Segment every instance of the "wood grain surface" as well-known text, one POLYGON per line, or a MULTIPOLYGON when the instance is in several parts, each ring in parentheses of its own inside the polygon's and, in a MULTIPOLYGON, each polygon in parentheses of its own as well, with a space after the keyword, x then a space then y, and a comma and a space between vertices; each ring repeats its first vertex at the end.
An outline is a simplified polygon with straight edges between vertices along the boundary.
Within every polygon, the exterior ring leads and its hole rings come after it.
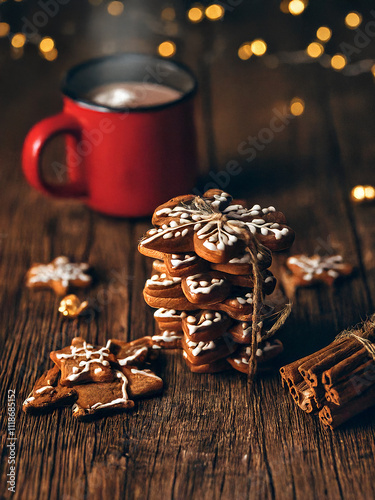
MULTIPOLYGON (((166 28, 160 20, 161 2, 132 5, 123 20, 109 19, 105 7, 73 2, 63 7, 41 34, 53 34, 61 53, 53 64, 40 58, 34 45, 26 46, 23 58, 12 60, 7 39, 0 40, 2 76, 0 83, 1 130, 0 139, 0 242, 1 464, 1 498, 30 499, 202 499, 349 499, 375 499, 374 468, 375 434, 374 411, 368 411, 334 433, 323 429, 316 418, 301 412, 282 388, 277 371, 258 378, 250 389, 245 376, 238 373, 199 375, 188 372, 179 351, 163 353, 156 367, 165 382, 164 395, 138 402, 134 411, 89 423, 78 423, 67 408, 42 417, 27 416, 20 410, 37 377, 49 366, 49 352, 67 345, 76 334, 100 344, 110 337, 131 340, 154 332, 152 310, 143 302, 142 289, 150 271, 150 262, 137 252, 137 242, 150 225, 150 220, 118 220, 98 215, 77 202, 48 199, 28 187, 21 173, 20 153, 25 135, 33 123, 60 110, 59 81, 65 70, 77 62, 96 55, 121 50, 153 53, 174 24, 178 41, 176 58, 193 67, 200 83, 196 117, 202 171, 209 175, 200 188, 231 161, 239 163, 242 173, 233 177, 220 176, 222 187, 237 196, 282 210, 298 235, 292 252, 338 251, 357 267, 355 276, 330 289, 322 287, 298 292, 291 317, 280 336, 286 348, 276 367, 299 358, 331 342, 340 330, 359 321, 375 309, 375 206, 353 206, 348 195, 355 184, 374 183, 375 87, 370 75, 349 78, 314 65, 268 69, 259 61, 240 61, 236 55, 239 44, 251 37, 268 35, 258 28, 263 21, 275 41, 281 14, 273 18, 255 2, 239 6, 221 22, 192 25, 184 21, 183 2, 175 8, 182 19, 166 28), (47 262, 61 254, 93 264, 99 279, 87 294, 97 314, 67 323, 57 313, 58 301, 50 292, 34 293, 24 287, 24 275, 33 262, 47 262), (281 113, 296 94, 306 100, 305 114, 290 121, 250 162, 239 151, 239 145, 268 126, 277 108, 281 113), (7 491, 8 460, 6 407, 9 389, 16 392, 16 494, 7 491), (258 9, 259 22, 251 17, 252 8, 258 9)), ((61 143, 57 139, 47 149, 44 168, 61 153, 61 143)), ((305 34, 290 30, 290 45, 303 47, 305 34)), ((284 257, 275 258, 276 271, 284 257)), ((25 6, 24 16, 34 12, 25 6)))

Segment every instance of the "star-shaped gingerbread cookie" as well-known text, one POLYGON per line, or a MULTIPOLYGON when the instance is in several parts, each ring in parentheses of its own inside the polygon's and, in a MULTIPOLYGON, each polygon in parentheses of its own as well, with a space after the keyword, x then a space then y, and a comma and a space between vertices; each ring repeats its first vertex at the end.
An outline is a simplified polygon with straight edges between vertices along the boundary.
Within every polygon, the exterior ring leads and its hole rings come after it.
POLYGON ((163 259, 165 254, 187 254, 194 252, 204 260, 218 264, 223 264, 238 256, 244 248, 244 234, 252 234, 263 245, 271 250, 282 250, 288 248, 293 243, 294 233, 287 225, 284 215, 273 207, 262 208, 258 204, 249 209, 239 204, 231 204, 233 198, 228 194, 219 190, 209 190, 201 197, 191 195, 179 196, 158 207, 154 213, 152 222, 155 227, 147 232, 139 245, 139 250, 142 254, 158 259, 163 259))
POLYGON ((333 255, 323 256, 317 255, 309 256, 304 254, 300 254, 289 257, 286 262, 286 266, 290 273, 284 273, 283 279, 286 284, 286 288, 293 289, 300 287, 306 287, 320 283, 324 283, 331 286, 338 278, 352 274, 354 268, 351 264, 344 262, 342 255, 333 255))
POLYGON ((56 257, 50 264, 33 264, 26 275, 26 285, 30 288, 38 290, 51 289, 58 295, 62 296, 66 295, 70 287, 77 288, 86 288, 92 284, 92 277, 87 272, 90 266, 86 263, 73 263, 65 256, 56 257))

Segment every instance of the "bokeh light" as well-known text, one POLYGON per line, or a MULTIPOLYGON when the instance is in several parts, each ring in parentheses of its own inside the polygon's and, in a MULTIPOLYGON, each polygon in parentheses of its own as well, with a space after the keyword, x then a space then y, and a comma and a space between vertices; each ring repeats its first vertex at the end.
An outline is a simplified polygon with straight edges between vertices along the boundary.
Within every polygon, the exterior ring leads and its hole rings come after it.
POLYGON ((371 185, 356 185, 351 191, 351 199, 356 202, 360 202, 373 201, 375 200, 375 187, 371 185))
POLYGON ((250 58, 251 57, 253 53, 251 48, 251 44, 252 43, 246 42, 242 44, 238 50, 238 57, 242 60, 246 60, 250 58))
POLYGON ((343 69, 346 65, 347 64, 347 60, 345 56, 341 54, 335 54, 331 59, 331 64, 332 68, 339 71, 343 69))
POLYGON ((55 45, 54 40, 50 37, 45 37, 40 41, 39 48, 42 52, 49 52, 53 50, 55 45))
POLYGON ((170 57, 174 55, 176 51, 176 46, 174 42, 170 41, 163 41, 158 47, 158 53, 163 57, 170 57))
POLYGON ((220 20, 224 16, 225 12, 224 8, 221 5, 217 4, 212 4, 207 7, 205 11, 205 14, 208 19, 212 21, 220 20))
POLYGON ((368 185, 364 187, 365 198, 371 200, 375 199, 375 188, 372 186, 368 185))
POLYGON ((261 39, 255 39, 251 44, 251 50, 253 54, 257 56, 261 56, 264 55, 267 49, 267 44, 261 39))
POLYGON ((291 113, 295 116, 299 116, 302 115, 305 109, 305 104, 304 100, 298 97, 295 97, 291 100, 290 105, 290 109, 291 113))
POLYGON ((311 57, 313 58, 317 58, 321 56, 323 54, 324 50, 323 46, 319 43, 317 42, 313 42, 309 44, 306 50, 307 54, 311 57))
POLYGON ((112 1, 108 4, 107 9, 108 13, 113 16, 118 16, 122 14, 124 10, 124 6, 122 2, 115 0, 113 1, 112 1))
POLYGON ((322 26, 317 30, 316 35, 317 37, 320 41, 325 42, 329 41, 332 35, 332 32, 330 28, 326 26, 322 26))
POLYGON ((204 17, 204 13, 203 6, 199 5, 194 5, 196 6, 191 7, 188 12, 187 14, 188 18, 191 22, 196 23, 200 22, 203 18, 204 17))
POLYGON ((26 41, 26 38, 24 34, 22 33, 16 33, 12 38, 11 43, 14 48, 19 48, 23 47, 26 41))
POLYGON ((361 24, 362 20, 362 15, 357 12, 349 12, 345 18, 345 22, 346 26, 350 29, 354 29, 358 27, 361 24))
POLYGON ((4 37, 8 35, 10 31, 10 27, 8 23, 2 22, 0 24, 0 37, 4 37))
POLYGON ((288 5, 288 9, 291 14, 294 15, 298 15, 302 14, 305 9, 305 3, 301 0, 291 0, 288 5))
POLYGON ((375 63, 371 68, 371 72, 374 77, 375 77, 375 63))
POLYGON ((54 48, 50 51, 45 53, 43 53, 43 57, 47 60, 49 61, 53 61, 57 58, 58 54, 58 52, 56 48, 54 48))

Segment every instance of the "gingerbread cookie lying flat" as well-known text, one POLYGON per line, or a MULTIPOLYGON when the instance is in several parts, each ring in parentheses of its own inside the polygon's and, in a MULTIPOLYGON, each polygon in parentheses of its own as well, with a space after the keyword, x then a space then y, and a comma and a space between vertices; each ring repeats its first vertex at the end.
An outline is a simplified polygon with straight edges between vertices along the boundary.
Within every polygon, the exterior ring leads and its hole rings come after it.
POLYGON ((150 370, 140 370, 130 367, 125 367, 121 370, 116 370, 113 382, 80 385, 76 389, 78 396, 77 402, 73 405, 73 416, 81 420, 90 420, 94 417, 131 409, 134 407, 134 399, 157 394, 162 390, 163 384, 162 380, 158 377, 150 370))
POLYGON ((30 288, 38 290, 47 289, 52 289, 58 295, 66 295, 69 287, 80 288, 86 288, 91 285, 92 279, 90 275, 86 274, 90 266, 85 263, 71 263, 67 257, 61 256, 56 258, 50 264, 34 264, 29 270, 26 276, 26 285, 30 288))
POLYGON ((117 362, 121 367, 130 365, 140 366, 151 359, 155 357, 155 355, 150 348, 152 347, 153 343, 151 336, 147 336, 130 342, 127 342, 115 339, 110 339, 107 344, 109 350, 115 357, 117 362))
POLYGON ((27 413, 37 413, 54 410, 56 408, 64 406, 70 406, 74 403, 78 396, 75 390, 71 388, 62 386, 59 381, 60 371, 56 364, 54 367, 44 373, 37 381, 32 391, 24 402, 23 405, 23 411, 27 413))
POLYGON ((105 414, 131 409, 134 405, 133 399, 157 394, 161 391, 163 384, 162 380, 148 368, 144 367, 145 363, 154 359, 156 353, 153 349, 154 345, 152 337, 144 337, 131 342, 125 342, 115 339, 109 340, 105 346, 95 346, 78 337, 72 340, 72 345, 51 353, 51 359, 57 364, 37 381, 32 392, 25 401, 23 407, 24 411, 28 413, 37 413, 76 403, 73 407, 73 415, 81 420, 88 419, 105 414))
POLYGON ((112 366, 116 363, 116 359, 109 349, 110 342, 104 347, 98 347, 87 343, 83 338, 77 337, 72 340, 71 345, 59 351, 54 351, 49 355, 61 371, 61 376, 60 383, 64 386, 71 386, 83 383, 94 382, 107 382, 112 381, 114 376, 112 366))
POLYGON ((300 254, 287 258, 286 265, 290 272, 289 278, 293 285, 299 287, 309 286, 319 283, 325 283, 328 285, 332 285, 335 280, 341 277, 350 275, 353 271, 353 266, 344 262, 341 255, 325 256, 314 255, 310 257, 304 254, 300 254))

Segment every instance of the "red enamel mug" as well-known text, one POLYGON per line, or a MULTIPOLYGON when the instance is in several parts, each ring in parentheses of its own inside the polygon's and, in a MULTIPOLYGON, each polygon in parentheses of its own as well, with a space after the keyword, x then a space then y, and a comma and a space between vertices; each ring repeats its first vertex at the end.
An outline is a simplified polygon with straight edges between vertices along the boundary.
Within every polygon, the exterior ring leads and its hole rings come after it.
POLYGON ((134 217, 150 215, 158 205, 175 196, 188 192, 193 186, 196 178, 197 166, 194 122, 193 117, 193 98, 197 87, 196 80, 189 70, 181 64, 149 55, 125 53, 91 60, 75 67, 68 72, 62 87, 64 107, 61 113, 43 120, 34 126, 28 134, 24 144, 22 156, 23 171, 30 185, 42 192, 57 197, 78 198, 94 210, 113 216, 134 217), (52 162, 51 167, 59 180, 57 184, 48 184, 41 174, 41 158, 45 144, 57 134, 66 134, 66 164, 52 162), (133 85, 138 93, 136 106, 113 107, 112 102, 98 102, 88 96, 95 95, 95 89, 120 84, 133 85), (151 86, 162 86, 173 91, 165 102, 153 102, 148 93, 142 103, 142 91, 151 86))

